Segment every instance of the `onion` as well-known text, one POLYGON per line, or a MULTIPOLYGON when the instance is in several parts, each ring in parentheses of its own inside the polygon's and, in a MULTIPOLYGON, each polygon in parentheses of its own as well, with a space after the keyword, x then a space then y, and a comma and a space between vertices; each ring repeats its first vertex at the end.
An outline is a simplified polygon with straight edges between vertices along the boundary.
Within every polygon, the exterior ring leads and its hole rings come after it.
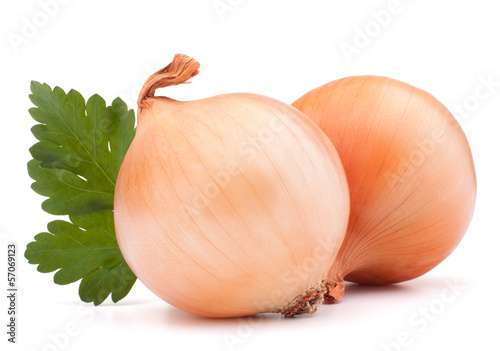
POLYGON ((351 209, 346 238, 330 271, 327 284, 329 292, 325 298, 327 302, 339 301, 344 292, 344 280, 365 284, 383 285, 405 281, 418 277, 432 269, 449 255, 461 240, 472 218, 476 194, 476 177, 470 149, 466 138, 459 125, 448 110, 429 93, 393 79, 375 76, 359 76, 337 80, 312 90, 292 104, 310 117, 328 136, 336 148, 343 163, 350 189, 351 209))
POLYGON ((146 82, 139 96, 137 132, 120 169, 115 192, 115 218, 118 243, 126 261, 137 276, 150 290, 170 304, 190 313, 210 317, 234 317, 266 312, 279 312, 287 316, 304 313, 313 313, 323 301, 324 282, 344 237, 349 215, 348 187, 340 160, 332 144, 320 129, 302 113, 291 106, 267 97, 250 94, 227 94, 194 101, 182 102, 154 95, 156 89, 185 82, 198 73, 199 63, 184 55, 176 55, 170 65, 152 75, 146 82))

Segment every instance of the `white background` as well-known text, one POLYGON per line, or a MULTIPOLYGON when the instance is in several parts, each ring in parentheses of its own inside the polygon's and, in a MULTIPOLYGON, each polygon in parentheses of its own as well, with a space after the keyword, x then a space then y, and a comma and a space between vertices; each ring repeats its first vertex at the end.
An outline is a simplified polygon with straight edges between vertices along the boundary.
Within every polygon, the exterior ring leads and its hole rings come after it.
POLYGON ((127 1, 67 0, 47 13, 37 0, 3 1, 0 6, 1 39, 0 92, 2 123, 0 130, 1 170, 0 231, 1 235, 0 278, 1 296, 6 295, 6 243, 11 240, 19 244, 19 344, 13 345, 6 342, 7 298, 0 298, 0 348, 12 350, 125 350, 140 349, 163 350, 295 350, 314 349, 337 350, 385 350, 423 350, 500 350, 498 336, 500 308, 498 303, 500 255, 499 219, 500 83, 499 9, 493 0, 458 1, 402 0, 393 8, 391 0, 359 1, 221 0, 232 9, 220 15, 214 8, 214 1, 127 1), (289 103, 316 86, 344 76, 367 74, 385 75, 405 81, 432 93, 453 111, 464 103, 470 111, 467 117, 458 115, 473 151, 478 178, 478 195, 475 215, 467 234, 455 252, 433 271, 411 282, 381 288, 349 285, 342 303, 322 307, 315 316, 289 319, 269 315, 256 319, 208 320, 189 315, 166 304, 138 283, 127 297, 116 305, 108 301, 96 308, 78 301, 78 283, 65 286, 54 285, 51 274, 40 274, 23 257, 25 245, 54 218, 41 210, 42 197, 31 191, 25 163, 31 158, 27 150, 35 141, 30 132, 33 121, 27 111, 31 106, 28 98, 30 81, 35 80, 68 90, 74 88, 87 97, 97 92, 109 102, 119 95, 133 108, 138 89, 149 74, 169 63, 175 53, 186 53, 201 62, 200 75, 193 79, 193 84, 170 88, 162 93, 181 100, 234 92, 250 92, 268 95, 289 103), (489 78, 496 83, 487 97, 476 98, 476 91, 488 92, 481 80, 489 78), (358 35, 358 51, 349 56, 342 52, 341 45, 354 45, 358 35), (393 11, 382 25, 377 24, 374 13, 393 11), (37 23, 36 33, 22 34, 26 21, 37 23), (370 38, 360 45, 360 31, 367 33, 370 38), (61 335, 67 328, 77 330, 70 336, 61 335), (453 297, 453 303, 443 299, 442 293, 453 297), (454 290, 449 289, 450 282, 456 282, 454 290), (406 337, 396 345, 403 332, 406 337))

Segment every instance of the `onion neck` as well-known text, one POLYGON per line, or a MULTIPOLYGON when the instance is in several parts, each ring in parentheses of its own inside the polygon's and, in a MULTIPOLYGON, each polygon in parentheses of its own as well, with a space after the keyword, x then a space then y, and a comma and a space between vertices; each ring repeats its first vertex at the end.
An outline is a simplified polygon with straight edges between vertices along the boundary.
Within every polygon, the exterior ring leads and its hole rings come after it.
POLYGON ((327 283, 325 283, 325 286, 327 290, 325 294, 324 295, 324 303, 327 304, 336 303, 340 301, 344 294, 345 290, 345 282, 343 278, 339 277, 333 279, 329 279, 327 283))
POLYGON ((345 290, 345 283, 344 278, 346 274, 346 267, 344 263, 341 259, 339 254, 337 258, 330 269, 325 285, 327 290, 324 296, 324 303, 328 304, 332 303, 336 303, 340 301, 344 294, 345 290))
POLYGON ((359 245, 354 249, 352 249, 353 239, 352 231, 349 226, 346 235, 339 251, 329 271, 325 284, 327 291, 324 297, 324 302, 327 304, 340 302, 345 292, 345 277, 352 272, 358 267, 360 262, 359 257, 363 257, 365 253, 364 249, 360 249, 359 245))
MULTIPOLYGON (((153 100, 158 98, 153 95, 157 89, 169 86, 187 83, 190 78, 196 76, 199 72, 198 70, 200 65, 196 60, 186 55, 180 54, 176 54, 172 62, 167 66, 151 75, 144 84, 140 92, 138 99, 138 115, 140 115, 142 110, 152 107, 151 106, 153 100)), ((157 97, 162 99, 169 99, 164 97, 157 97)))

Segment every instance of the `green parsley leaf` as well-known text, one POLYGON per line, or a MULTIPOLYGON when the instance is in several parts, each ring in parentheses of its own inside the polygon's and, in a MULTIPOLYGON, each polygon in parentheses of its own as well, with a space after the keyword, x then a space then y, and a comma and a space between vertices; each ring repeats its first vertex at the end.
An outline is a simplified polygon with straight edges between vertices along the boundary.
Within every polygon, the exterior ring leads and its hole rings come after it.
POLYGON ((82 301, 88 302, 92 302, 96 305, 100 304, 106 299, 110 292, 112 292, 112 301, 117 302, 125 297, 129 292, 136 280, 136 276, 132 272, 126 263, 123 261, 114 266, 105 266, 91 272, 84 277, 80 285, 79 293, 82 301))
POLYGON ((111 294, 115 303, 127 295, 137 279, 126 263, 116 241, 112 209, 115 185, 119 169, 128 148, 135 134, 135 114, 117 97, 109 107, 100 96, 94 95, 86 102, 79 92, 72 90, 66 94, 60 87, 52 89, 47 85, 32 81, 30 99, 36 107, 29 110, 32 117, 39 123, 32 128, 32 133, 40 141, 29 149, 34 160, 28 161, 28 173, 35 182, 31 185, 35 192, 49 198, 42 203, 42 207, 46 212, 56 215, 69 215, 69 221, 57 220, 48 223, 48 231, 35 236, 35 241, 28 244, 25 255, 29 262, 38 265, 38 271, 46 273, 58 270, 54 276, 55 284, 68 284, 81 280, 79 291, 81 300, 99 305, 111 294))
POLYGON ((44 232, 35 236, 35 241, 28 244, 25 255, 31 264, 38 264, 38 271, 46 273, 58 270, 54 277, 54 282, 63 285, 82 279, 79 291, 81 299, 86 302, 92 302, 96 305, 101 304, 111 293, 113 302, 117 302, 127 295, 137 279, 124 260, 117 243, 114 230, 113 211, 100 211, 90 214, 69 216, 72 223, 61 220, 52 221, 48 225, 48 232, 44 232))
POLYGON ((104 100, 99 95, 93 95, 86 104, 83 97, 73 89, 67 94, 60 88, 51 89, 48 85, 32 82, 30 99, 36 107, 29 110, 32 117, 39 123, 32 128, 33 135, 40 141, 31 147, 30 151, 34 160, 28 163, 28 173, 36 181, 32 185, 33 190, 39 194, 49 198, 43 202, 42 207, 46 212, 57 215, 90 213, 101 210, 112 210, 115 184, 121 162, 135 134, 134 125, 135 119, 133 110, 129 110, 124 102, 118 98, 113 101, 112 105, 107 107, 104 100))

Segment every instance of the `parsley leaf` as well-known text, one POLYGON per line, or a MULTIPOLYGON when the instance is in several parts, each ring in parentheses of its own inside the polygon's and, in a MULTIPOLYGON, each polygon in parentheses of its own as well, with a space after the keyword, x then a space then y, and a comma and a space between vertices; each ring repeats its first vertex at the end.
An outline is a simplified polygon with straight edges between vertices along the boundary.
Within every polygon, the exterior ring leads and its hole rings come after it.
POLYGON ((56 215, 69 215, 69 221, 57 220, 48 223, 48 231, 35 236, 35 241, 28 244, 25 255, 30 264, 38 264, 38 271, 46 273, 58 270, 54 276, 54 283, 67 284, 81 280, 79 291, 81 300, 99 305, 111 294, 115 303, 127 295, 137 279, 126 263, 116 241, 112 209, 115 185, 119 169, 128 148, 135 134, 135 115, 120 98, 116 98, 109 107, 100 96, 94 95, 86 102, 79 92, 72 90, 66 94, 59 86, 52 90, 48 85, 32 82, 30 99, 36 107, 29 110, 32 117, 39 123, 32 128, 32 133, 40 141, 29 149, 34 160, 28 161, 28 173, 35 182, 31 185, 35 192, 49 198, 42 203, 42 207, 46 212, 56 215))
POLYGON ((44 232, 35 236, 35 241, 28 244, 25 254, 31 264, 38 264, 38 272, 47 273, 60 269, 54 276, 54 282, 63 285, 72 283, 83 278, 80 287, 80 298, 86 302, 92 302, 96 305, 102 303, 112 292, 112 299, 115 303, 126 296, 137 279, 123 259, 115 237, 113 215, 113 211, 100 211, 90 214, 69 216, 72 223, 61 220, 52 221, 48 225, 48 232, 44 232))
POLYGON ((41 206, 46 212, 57 215, 90 213, 100 210, 112 210, 115 184, 121 162, 135 134, 134 125, 135 119, 133 110, 128 110, 126 104, 118 97, 108 108, 101 96, 93 95, 86 104, 83 97, 73 89, 67 94, 60 88, 51 89, 48 85, 32 82, 30 99, 36 107, 29 110, 32 117, 39 123, 32 128, 33 135, 40 141, 29 149, 34 161, 28 163, 29 175, 36 181, 31 185, 34 191, 49 198, 41 206))

